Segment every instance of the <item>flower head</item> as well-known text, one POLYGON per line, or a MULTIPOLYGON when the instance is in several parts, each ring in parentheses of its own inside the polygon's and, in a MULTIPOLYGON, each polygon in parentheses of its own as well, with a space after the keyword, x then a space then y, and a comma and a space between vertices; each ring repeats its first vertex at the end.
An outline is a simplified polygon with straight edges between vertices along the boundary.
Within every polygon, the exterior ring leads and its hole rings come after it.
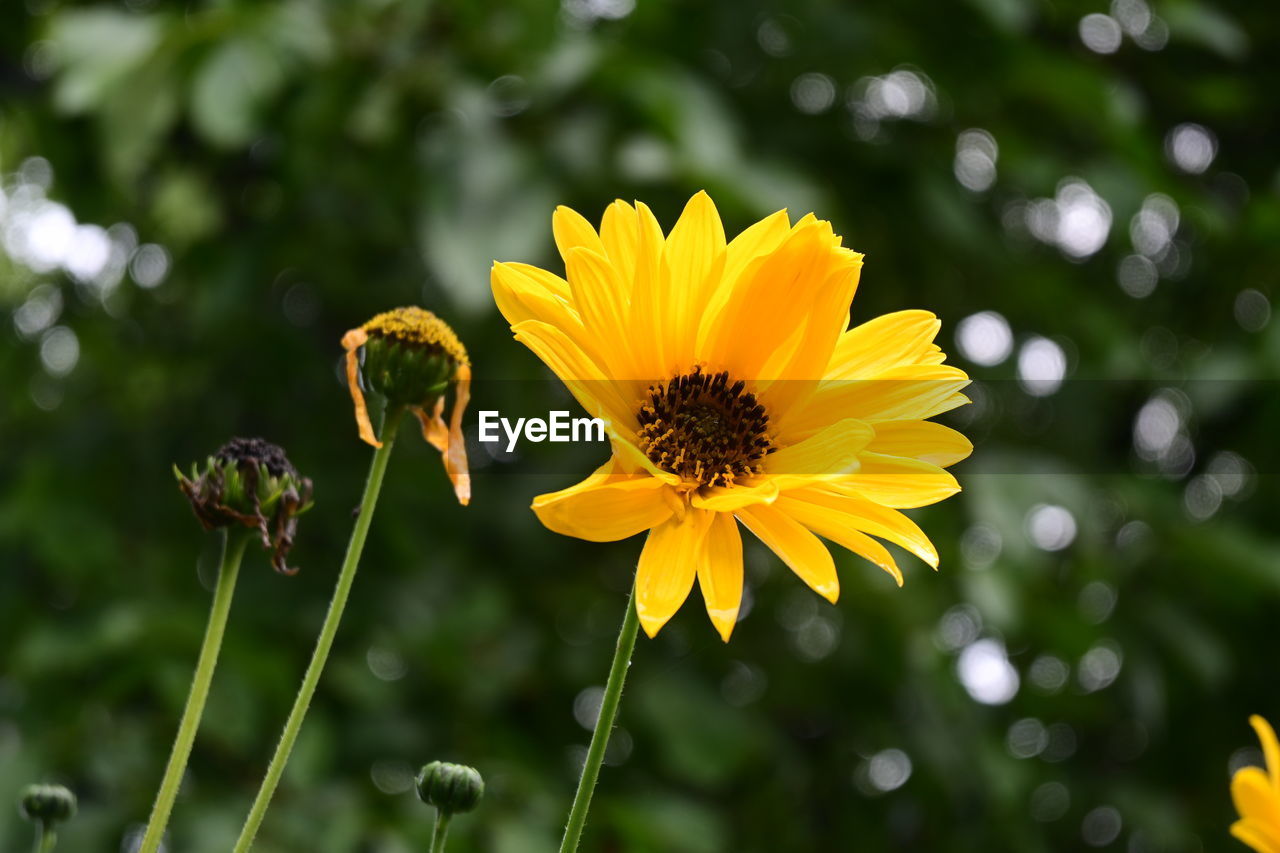
POLYGON ((381 447, 369 418, 364 396, 365 388, 382 396, 392 405, 404 406, 418 418, 425 439, 440 452, 460 504, 469 504, 471 487, 461 423, 470 394, 471 367, 467 352, 451 327, 433 313, 417 307, 402 307, 380 314, 344 335, 341 343, 346 351, 346 373, 361 439, 375 447, 381 447), (444 418, 445 399, 450 386, 455 387, 455 399, 447 426, 444 418))
POLYGON ((1234 774, 1231 784, 1232 797, 1240 817, 1231 827, 1232 835, 1259 853, 1280 853, 1280 744, 1270 724, 1261 716, 1253 715, 1249 718, 1262 746, 1266 765, 1266 770, 1255 766, 1244 767, 1234 774))
POLYGON ((637 568, 636 607, 644 629, 652 637, 678 609, 698 580, 710 619, 726 641, 737 619, 744 584, 739 522, 772 549, 808 585, 834 603, 840 591, 834 563, 819 535, 864 556, 902 582, 895 560, 873 536, 900 545, 936 567, 937 553, 923 532, 899 510, 938 502, 960 489, 945 468, 966 457, 973 447, 960 433, 926 420, 969 401, 959 392, 969 381, 932 342, 941 324, 927 311, 901 311, 848 329, 848 309, 859 280, 863 256, 844 247, 829 223, 807 215, 792 225, 785 211, 772 214, 727 243, 718 213, 706 193, 697 193, 667 235, 645 205, 616 202, 606 210, 599 231, 574 211, 561 207, 553 214, 553 235, 566 264, 566 278, 522 263, 497 263, 491 272, 495 300, 519 339, 556 373, 590 414, 608 422, 612 457, 575 487, 536 498, 532 507, 547 528, 591 541, 612 541, 649 531, 637 568))
POLYGON ((310 479, 300 476, 288 459, 283 449, 260 438, 233 438, 207 460, 202 470, 193 464, 190 478, 186 476, 175 466, 174 472, 199 521, 206 530, 239 526, 255 527, 261 535, 263 547, 272 551, 272 565, 283 574, 294 574, 298 570, 287 568, 287 555, 293 543, 297 525, 296 517, 311 507, 312 484, 310 479))

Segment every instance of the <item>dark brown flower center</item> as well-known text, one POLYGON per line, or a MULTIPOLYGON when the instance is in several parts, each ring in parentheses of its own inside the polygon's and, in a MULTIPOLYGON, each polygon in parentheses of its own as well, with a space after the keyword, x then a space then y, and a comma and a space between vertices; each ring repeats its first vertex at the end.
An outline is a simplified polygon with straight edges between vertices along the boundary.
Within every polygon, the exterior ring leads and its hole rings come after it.
POLYGON ((776 448, 768 434, 768 415, 753 393, 745 393, 745 382, 729 382, 728 372, 706 374, 696 365, 691 372, 650 386, 638 414, 640 447, 658 467, 704 486, 730 485, 742 477, 762 473, 762 459, 776 448))
POLYGON ((249 438, 235 437, 225 444, 215 454, 217 461, 234 463, 242 469, 248 468, 256 471, 259 465, 265 466, 269 475, 275 477, 296 476, 296 472, 287 458, 283 449, 261 438, 249 438))

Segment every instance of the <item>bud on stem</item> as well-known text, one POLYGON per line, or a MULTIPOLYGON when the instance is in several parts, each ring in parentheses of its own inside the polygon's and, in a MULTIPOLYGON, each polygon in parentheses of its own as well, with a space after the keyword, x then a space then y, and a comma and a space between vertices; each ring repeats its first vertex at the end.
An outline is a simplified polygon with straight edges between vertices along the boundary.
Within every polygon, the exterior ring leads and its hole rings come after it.
POLYGON ((55 828, 57 824, 68 820, 75 815, 77 807, 76 797, 68 788, 58 785, 37 785, 29 785, 23 792, 19 805, 21 814, 39 826, 35 849, 39 853, 47 853, 53 850, 56 843, 56 835, 55 828))
POLYGON ((437 807, 437 818, 430 849, 431 853, 443 853, 449 824, 454 814, 463 813, 473 810, 484 794, 485 786, 478 771, 468 766, 437 761, 433 761, 422 768, 416 780, 417 793, 424 802, 437 807))

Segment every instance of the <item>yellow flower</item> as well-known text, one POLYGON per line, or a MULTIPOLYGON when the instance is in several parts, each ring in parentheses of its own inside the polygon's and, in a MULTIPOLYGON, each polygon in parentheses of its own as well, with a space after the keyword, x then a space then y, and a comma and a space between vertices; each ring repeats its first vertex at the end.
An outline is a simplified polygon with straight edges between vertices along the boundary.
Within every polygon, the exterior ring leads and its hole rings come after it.
POLYGON ((712 622, 726 642, 736 622, 744 583, 739 521, 768 546, 809 586, 834 603, 840 591, 833 560, 819 535, 851 550, 903 581, 892 556, 873 536, 898 544, 937 568, 937 553, 923 531, 898 509, 930 505, 960 490, 944 468, 968 456, 973 447, 960 433, 925 420, 969 401, 959 392, 969 381, 932 342, 941 324, 927 311, 901 311, 846 330, 863 256, 844 247, 829 223, 808 215, 791 225, 785 210, 764 218, 728 243, 712 200, 700 191, 665 237, 649 208, 617 201, 606 210, 598 233, 582 216, 562 206, 553 213, 553 234, 567 269, 566 279, 527 264, 496 263, 491 278, 495 300, 519 339, 557 373, 588 413, 607 422, 613 456, 590 477, 569 489, 535 498, 532 509, 550 530, 593 541, 612 541, 649 531, 636 571, 636 608, 642 626, 653 637, 688 597, 696 577, 712 622))
POLYGON ((1259 853, 1280 853, 1280 744, 1270 724, 1260 716, 1254 715, 1249 718, 1263 748, 1266 770, 1252 766, 1243 768, 1234 774, 1231 784, 1232 797, 1240 817, 1231 827, 1232 835, 1259 853))
POLYGON ((368 415, 362 387, 366 387, 387 398, 390 404, 403 406, 418 418, 425 439, 442 454, 443 462, 461 505, 470 503, 471 484, 462 431, 462 418, 470 396, 471 367, 465 348, 450 327, 431 312, 415 307, 405 307, 382 313, 342 337, 342 345, 346 351, 346 373, 361 439, 375 447, 381 447, 368 415), (450 385, 455 387, 455 399, 448 426, 443 417, 446 395, 450 385))

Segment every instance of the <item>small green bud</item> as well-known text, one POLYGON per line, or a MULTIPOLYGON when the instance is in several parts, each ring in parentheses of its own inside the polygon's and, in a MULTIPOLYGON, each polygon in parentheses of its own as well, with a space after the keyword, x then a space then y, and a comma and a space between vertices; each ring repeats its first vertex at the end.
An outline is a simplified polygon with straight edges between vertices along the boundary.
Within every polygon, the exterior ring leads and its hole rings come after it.
POLYGON ((433 761, 422 768, 416 780, 418 796, 425 802, 435 807, 445 814, 463 813, 473 810, 484 794, 484 783, 478 771, 468 766, 437 761, 433 761))
POLYGON ((291 575, 298 570, 287 568, 286 558, 296 533, 296 517, 311 507, 312 484, 310 479, 300 476, 289 461, 282 448, 260 438, 234 438, 207 459, 203 469, 193 464, 189 479, 175 465, 174 472, 199 521, 206 530, 239 526, 256 528, 261 536, 263 547, 272 552, 272 564, 280 572, 291 575))
POLYGON ((59 823, 68 820, 75 815, 77 806, 76 796, 68 789, 60 785, 51 785, 35 784, 27 787, 23 792, 20 802, 20 811, 25 818, 47 824, 59 823))

